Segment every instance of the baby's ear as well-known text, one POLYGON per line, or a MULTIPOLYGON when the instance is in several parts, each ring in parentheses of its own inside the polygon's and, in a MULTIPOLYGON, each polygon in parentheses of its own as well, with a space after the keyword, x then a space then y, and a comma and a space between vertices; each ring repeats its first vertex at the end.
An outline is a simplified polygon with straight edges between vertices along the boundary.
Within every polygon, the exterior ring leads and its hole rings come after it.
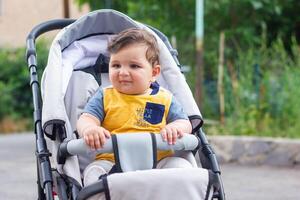
POLYGON ((152 75, 153 77, 157 77, 160 73, 161 69, 160 65, 156 64, 158 65, 154 65, 152 68, 152 75))

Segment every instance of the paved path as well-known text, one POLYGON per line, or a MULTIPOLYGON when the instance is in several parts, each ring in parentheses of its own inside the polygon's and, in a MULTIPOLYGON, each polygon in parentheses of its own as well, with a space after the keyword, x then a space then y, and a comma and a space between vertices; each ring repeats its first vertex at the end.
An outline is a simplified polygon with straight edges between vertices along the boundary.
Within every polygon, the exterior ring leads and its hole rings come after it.
POLYGON ((225 187, 226 197, 229 200, 300 200, 300 169, 282 168, 277 168, 264 166, 258 167, 250 167, 235 165, 222 165, 221 168, 224 187, 225 187))
MULTIPOLYGON (((230 165, 226 164, 221 166, 222 174, 227 200, 300 200, 300 169, 266 167, 251 167, 235 165, 230 165)), ((36 167, 34 153, 34 149, 35 143, 33 134, 15 134, 11 135, 0 136, 0 158, 1 162, 0 167, 0 200, 28 200, 37 199, 36 192, 36 167)))
POLYGON ((0 200, 16 200, 20 199, 25 200, 30 200, 37 199, 36 178, 35 148, 35 140, 33 134, 15 134, 9 135, 0 136, 0 176, 0 200))

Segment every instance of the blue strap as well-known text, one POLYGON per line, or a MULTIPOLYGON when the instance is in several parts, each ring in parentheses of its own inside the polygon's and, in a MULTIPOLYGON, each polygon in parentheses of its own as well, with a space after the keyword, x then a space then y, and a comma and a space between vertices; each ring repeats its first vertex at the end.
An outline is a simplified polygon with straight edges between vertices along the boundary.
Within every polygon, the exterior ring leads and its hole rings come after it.
POLYGON ((152 90, 151 94, 149 95, 154 95, 158 93, 160 85, 155 81, 156 82, 152 82, 150 86, 150 87, 152 90))

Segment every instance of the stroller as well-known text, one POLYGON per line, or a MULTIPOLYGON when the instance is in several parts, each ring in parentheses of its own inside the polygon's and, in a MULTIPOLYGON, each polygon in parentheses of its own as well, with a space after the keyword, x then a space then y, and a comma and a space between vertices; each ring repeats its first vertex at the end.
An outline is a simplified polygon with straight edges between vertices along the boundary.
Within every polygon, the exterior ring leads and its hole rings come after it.
POLYGON ((69 19, 63 19, 47 21, 35 27, 27 37, 27 48, 26 57, 30 74, 30 81, 33 97, 36 144, 37 174, 38 199, 79 199, 86 199, 96 194, 103 193, 106 199, 217 199, 223 200, 225 197, 218 163, 216 157, 201 128, 203 123, 201 115, 183 75, 180 71, 180 64, 177 58, 177 51, 173 49, 165 35, 153 27, 140 23, 117 11, 108 9, 91 12, 77 20, 69 19), (133 27, 143 28, 150 32, 157 38, 160 50, 160 61, 162 72, 157 82, 170 91, 183 106, 190 119, 193 129, 193 133, 178 140, 175 145, 169 145, 162 141, 158 134, 143 133, 139 134, 119 134, 106 142, 104 148, 96 151, 90 150, 76 132, 76 122, 89 98, 95 93, 98 88, 110 85, 108 77, 108 64, 109 56, 106 49, 108 39, 121 31, 133 27), (122 173, 115 173, 102 177, 95 183, 84 187, 82 180, 82 171, 93 159, 96 153, 112 152, 117 155, 116 166, 122 173), (50 49, 47 66, 44 71, 41 83, 41 94, 37 73, 37 65, 35 43, 35 39, 44 33, 57 29, 62 29, 55 38, 50 49), (156 162, 155 155, 157 150, 171 150, 175 151, 175 156, 180 156, 190 161, 194 168, 188 169, 152 169, 156 162), (134 152, 144 152, 134 154, 132 148, 128 147, 135 147, 134 152), (195 155, 199 156, 198 165, 196 161, 195 155), (51 144, 52 150, 47 149, 51 144))

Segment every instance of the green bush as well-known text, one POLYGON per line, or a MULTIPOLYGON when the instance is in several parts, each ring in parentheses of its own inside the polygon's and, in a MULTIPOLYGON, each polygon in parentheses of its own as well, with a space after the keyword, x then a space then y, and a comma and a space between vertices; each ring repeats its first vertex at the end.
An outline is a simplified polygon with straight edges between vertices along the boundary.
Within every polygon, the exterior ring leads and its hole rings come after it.
MULTIPOLYGON (((32 95, 30 85, 29 86, 30 79, 27 65, 25 61, 25 48, 10 49, 6 48, 1 48, 0 55, 0 105, 0 121, 3 119, 8 117, 17 120, 17 119, 32 118, 33 109, 32 104, 32 95)), ((41 66, 38 70, 39 78, 41 77, 41 73, 47 61, 48 51, 48 46, 46 41, 41 41, 37 43, 37 48, 38 66, 41 66)))
MULTIPOLYGON (((248 135, 270 136, 291 137, 300 137, 299 129, 300 107, 299 98, 300 100, 300 92, 299 88, 300 80, 300 61, 299 57, 291 55, 299 55, 299 50, 295 41, 292 47, 292 53, 287 53, 281 40, 277 40, 270 48, 251 48, 246 51, 237 52, 237 57, 234 63, 234 68, 238 78, 238 87, 235 92, 232 86, 232 80, 227 64, 225 67, 224 83, 225 95, 225 124, 210 129, 212 134, 220 133, 225 134, 248 135)), ((217 113, 208 117, 217 119, 219 115, 217 113)), ((208 102, 212 99, 206 99, 208 102)))

